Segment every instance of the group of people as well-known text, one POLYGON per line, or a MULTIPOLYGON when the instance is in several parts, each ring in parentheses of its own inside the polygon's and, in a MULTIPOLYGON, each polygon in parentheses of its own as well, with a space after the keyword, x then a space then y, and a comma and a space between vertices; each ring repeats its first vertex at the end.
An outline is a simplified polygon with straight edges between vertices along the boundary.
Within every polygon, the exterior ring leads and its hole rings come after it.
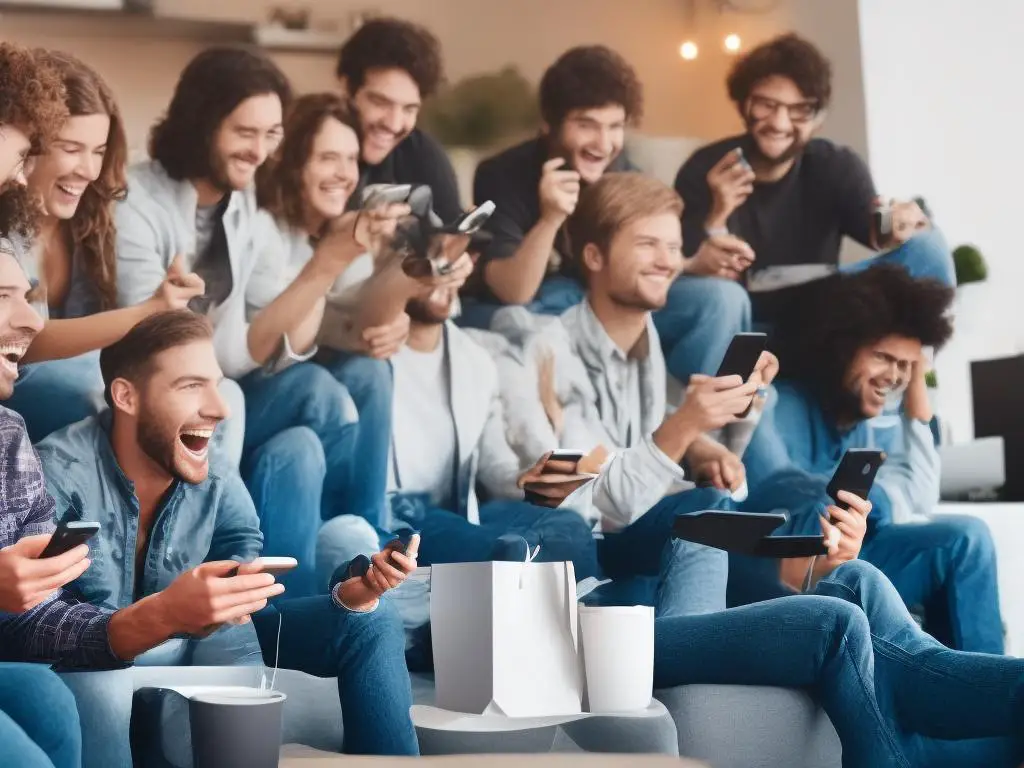
POLYGON ((97 72, 69 54, 0 44, 0 397, 0 713, 0 754, 17 766, 131 766, 131 685, 125 676, 93 674, 134 665, 275 665, 337 679, 347 753, 417 754, 408 669, 430 669, 429 594, 410 575, 419 565, 496 560, 572 561, 577 576, 612 579, 588 599, 656 605, 655 686, 722 682, 807 688, 829 715, 842 741, 844 766, 1018 766, 1024 758, 1024 662, 1004 656, 993 547, 985 526, 967 518, 929 516, 938 499, 938 458, 925 382, 929 356, 951 337, 951 254, 918 202, 880 201, 862 159, 816 135, 831 100, 831 66, 812 44, 792 34, 771 40, 738 59, 727 84, 746 132, 701 149, 680 168, 674 190, 634 168, 624 142, 643 114, 642 84, 630 64, 604 45, 571 48, 547 69, 540 84, 540 134, 479 164, 472 197, 495 205, 482 239, 448 226, 463 214, 454 173, 441 145, 415 126, 421 105, 443 81, 441 49, 431 32, 400 19, 371 19, 341 47, 338 92, 293 96, 288 80, 266 56, 245 49, 209 48, 189 62, 149 140, 149 159, 128 169, 128 140, 115 97, 97 72), (821 534, 827 555, 781 560, 743 557, 672 538, 676 516, 707 509, 788 512, 782 532, 821 534), (825 485, 846 450, 865 446, 888 453, 869 497, 829 498, 825 485), (772 341, 748 378, 715 374, 733 336, 766 328, 772 341), (89 544, 41 558, 56 522, 99 522, 89 544), (410 223, 429 234, 427 269, 410 269, 410 223), (838 262, 844 235, 880 254, 848 267, 838 262), (299 566, 276 578, 263 569, 260 556, 294 556, 299 566), (427 187, 430 211, 416 211, 412 191, 427 187), (670 376, 682 384, 680 402, 670 402, 670 376), (871 224, 884 205, 889 227, 871 224))

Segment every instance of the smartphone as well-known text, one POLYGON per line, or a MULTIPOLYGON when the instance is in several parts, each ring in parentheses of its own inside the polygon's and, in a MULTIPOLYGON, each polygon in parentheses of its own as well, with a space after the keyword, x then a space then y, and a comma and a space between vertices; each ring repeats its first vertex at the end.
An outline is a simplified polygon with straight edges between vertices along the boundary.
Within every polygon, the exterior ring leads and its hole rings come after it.
POLYGON ((871 449, 851 449, 846 452, 827 486, 827 493, 840 509, 849 509, 849 505, 838 500, 839 491, 846 491, 866 500, 878 471, 886 459, 886 455, 883 451, 871 449))
POLYGON ((767 348, 767 334, 749 332, 736 334, 731 341, 716 375, 718 377, 738 375, 745 381, 752 375, 762 353, 767 348))
POLYGON ((38 558, 47 558, 60 555, 89 540, 99 531, 101 526, 98 522, 86 521, 69 521, 58 524, 49 542, 38 558))
POLYGON ((874 233, 876 242, 879 246, 883 246, 888 242, 892 235, 892 215, 891 208, 886 204, 878 204, 873 208, 872 215, 872 226, 874 233))
POLYGON ((818 556, 827 554, 828 550, 823 535, 790 535, 788 536, 768 536, 761 539, 757 544, 751 554, 755 556, 781 559, 818 556))
POLYGON ((405 529, 395 535, 394 539, 387 545, 390 546, 396 542, 400 543, 400 547, 395 547, 396 551, 400 551, 407 556, 410 552, 411 542, 412 536, 419 534, 419 531, 409 529, 405 529))
MULTIPOLYGON (((560 461, 569 462, 576 464, 583 459, 585 454, 581 451, 569 449, 554 449, 548 459, 548 462, 553 461, 560 461)), ((541 470, 541 474, 554 474, 553 470, 548 470, 547 463, 541 470)))
POLYGON ((466 212, 453 223, 441 229, 442 232, 456 234, 471 235, 480 230, 496 209, 495 203, 488 200, 470 211, 466 212))
POLYGON ((404 202, 408 199, 412 189, 412 185, 406 184, 372 184, 366 186, 362 192, 362 206, 366 208, 404 202))
MULTIPOLYGON (((297 567, 298 561, 292 557, 276 557, 269 556, 257 558, 255 562, 259 562, 261 567, 257 573, 268 573, 276 576, 287 572, 297 567)), ((227 573, 229 577, 238 575, 239 565, 227 573)))
POLYGON ((746 158, 744 153, 742 147, 737 147, 735 151, 737 158, 738 163, 747 170, 753 170, 749 162, 746 158))

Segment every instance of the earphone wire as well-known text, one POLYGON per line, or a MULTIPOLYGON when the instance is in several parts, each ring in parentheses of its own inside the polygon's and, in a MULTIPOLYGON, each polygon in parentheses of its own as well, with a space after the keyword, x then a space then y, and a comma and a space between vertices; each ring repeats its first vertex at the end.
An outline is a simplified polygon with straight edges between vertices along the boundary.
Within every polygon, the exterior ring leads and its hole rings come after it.
POLYGON ((274 668, 271 680, 270 689, 272 693, 276 690, 276 679, 279 666, 279 656, 282 624, 283 622, 282 615, 278 611, 278 623, 274 662, 274 668))

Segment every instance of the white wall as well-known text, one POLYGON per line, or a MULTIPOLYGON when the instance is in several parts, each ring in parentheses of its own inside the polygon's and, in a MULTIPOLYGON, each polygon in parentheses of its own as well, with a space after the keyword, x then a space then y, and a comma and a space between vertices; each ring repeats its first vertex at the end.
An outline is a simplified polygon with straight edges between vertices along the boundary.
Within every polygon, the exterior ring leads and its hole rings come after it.
POLYGON ((924 194, 953 247, 968 241, 980 247, 989 264, 989 282, 962 290, 958 300, 957 335, 952 345, 938 357, 939 407, 951 422, 955 442, 973 438, 968 360, 1016 353, 1024 339, 1020 294, 1024 281, 1024 260, 1020 256, 1020 228, 1017 210, 1024 176, 1024 156, 1020 149, 1020 72, 1024 70, 1024 50, 1020 43, 1020 30, 1024 28, 1024 4, 1011 0, 987 0, 967 8, 962 0, 860 0, 860 26, 870 165, 880 191, 893 196, 924 194))

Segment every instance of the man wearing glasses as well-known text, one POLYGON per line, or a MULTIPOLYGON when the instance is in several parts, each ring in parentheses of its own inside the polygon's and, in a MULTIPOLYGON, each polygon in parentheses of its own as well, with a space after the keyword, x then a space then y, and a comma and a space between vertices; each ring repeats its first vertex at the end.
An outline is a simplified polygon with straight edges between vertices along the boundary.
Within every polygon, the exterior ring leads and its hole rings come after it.
POLYGON ((814 135, 822 126, 831 95, 831 64, 814 45, 790 33, 755 48, 736 63, 727 81, 728 90, 746 126, 746 134, 728 138, 698 150, 680 169, 674 186, 684 200, 683 229, 689 274, 740 282, 748 291, 754 324, 776 324, 783 309, 801 304, 816 280, 836 271, 844 235, 884 255, 842 269, 862 269, 882 261, 898 263, 915 277, 932 277, 952 286, 955 281, 950 251, 918 203, 879 200, 866 163, 851 150, 814 135), (719 248, 699 248, 708 239, 719 248))

